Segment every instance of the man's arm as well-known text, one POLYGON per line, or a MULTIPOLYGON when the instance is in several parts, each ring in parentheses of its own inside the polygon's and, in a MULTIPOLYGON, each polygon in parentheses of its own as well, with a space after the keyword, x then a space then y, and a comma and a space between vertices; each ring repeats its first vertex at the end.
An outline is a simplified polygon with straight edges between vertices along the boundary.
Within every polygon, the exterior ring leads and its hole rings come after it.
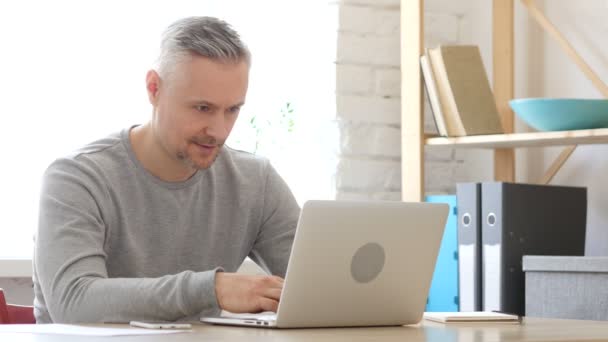
POLYGON ((94 198, 105 195, 104 185, 87 170, 76 166, 72 161, 63 161, 47 170, 41 195, 39 228, 36 240, 35 260, 37 276, 51 319, 55 322, 126 322, 130 320, 175 320, 204 311, 215 315, 219 310, 215 290, 216 269, 202 272, 187 272, 155 278, 108 278, 105 261, 106 255, 103 247, 107 232, 101 208, 103 204, 94 198))
POLYGON ((272 166, 269 162, 267 166, 265 189, 263 196, 263 221, 257 238, 250 254, 250 258, 267 271, 274 275, 284 277, 285 275, 297 224, 300 212, 300 208, 291 191, 288 186, 272 166))

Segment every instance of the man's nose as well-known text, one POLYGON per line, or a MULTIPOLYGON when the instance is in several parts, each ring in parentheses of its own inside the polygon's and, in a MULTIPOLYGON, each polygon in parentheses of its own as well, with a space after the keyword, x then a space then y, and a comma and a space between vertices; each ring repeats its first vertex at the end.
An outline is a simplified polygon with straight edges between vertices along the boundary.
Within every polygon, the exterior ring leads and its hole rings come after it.
POLYGON ((207 125, 206 134, 209 136, 221 141, 224 137, 226 129, 225 128, 225 122, 223 113, 217 112, 212 116, 208 126, 207 125))

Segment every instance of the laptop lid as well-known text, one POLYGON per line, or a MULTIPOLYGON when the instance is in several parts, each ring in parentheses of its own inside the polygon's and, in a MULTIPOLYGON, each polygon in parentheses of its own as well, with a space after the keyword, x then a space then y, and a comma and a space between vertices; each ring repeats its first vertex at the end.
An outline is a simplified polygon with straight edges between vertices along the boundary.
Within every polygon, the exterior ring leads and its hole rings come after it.
POLYGON ((309 327, 399 325, 417 323, 422 318, 449 209, 448 204, 368 201, 308 201, 303 206, 291 254, 277 316, 277 327, 309 327))
POLYGON ((276 320, 254 320, 254 316, 222 318, 202 318, 203 322, 282 328, 399 325, 418 323, 422 317, 449 208, 448 204, 368 201, 308 201, 303 206, 297 228, 276 320))

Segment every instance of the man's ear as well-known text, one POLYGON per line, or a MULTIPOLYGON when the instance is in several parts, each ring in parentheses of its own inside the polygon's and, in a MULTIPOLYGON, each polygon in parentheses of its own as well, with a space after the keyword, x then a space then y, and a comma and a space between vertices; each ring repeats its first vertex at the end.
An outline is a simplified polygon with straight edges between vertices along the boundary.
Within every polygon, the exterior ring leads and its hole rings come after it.
POLYGON ((160 88, 160 84, 161 80, 159 74, 154 70, 149 70, 146 76, 146 88, 148 95, 149 100, 152 105, 156 105, 160 88))

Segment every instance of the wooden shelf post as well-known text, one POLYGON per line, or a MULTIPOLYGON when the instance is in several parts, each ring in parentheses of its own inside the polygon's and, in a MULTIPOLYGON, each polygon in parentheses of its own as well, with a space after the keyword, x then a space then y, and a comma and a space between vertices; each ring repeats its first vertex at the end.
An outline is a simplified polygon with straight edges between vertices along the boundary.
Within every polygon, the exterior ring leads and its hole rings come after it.
MULTIPOLYGON (((509 106, 509 102, 514 96, 514 0, 493 0, 493 88, 499 114, 500 114, 504 132, 507 133, 513 133, 514 129, 514 122, 513 113, 509 106)), ((515 154, 512 148, 505 149, 496 149, 494 155, 494 177, 496 181, 515 182, 515 154)))
POLYGON ((423 23, 424 13, 423 8, 424 0, 401 0, 401 120, 402 190, 402 200, 420 202, 424 197, 424 151, 422 85, 422 80, 419 61, 424 47, 424 30, 423 23))

